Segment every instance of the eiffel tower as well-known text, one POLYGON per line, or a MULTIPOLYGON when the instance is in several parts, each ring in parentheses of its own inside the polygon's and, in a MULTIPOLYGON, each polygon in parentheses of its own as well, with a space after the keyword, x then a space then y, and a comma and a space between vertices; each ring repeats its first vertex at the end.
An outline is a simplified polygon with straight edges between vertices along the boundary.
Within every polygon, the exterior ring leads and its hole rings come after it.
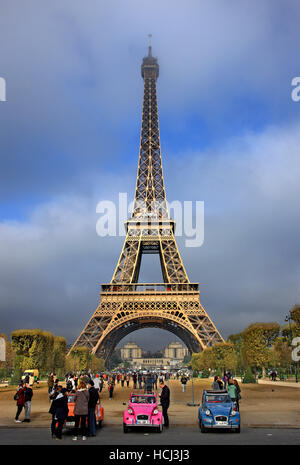
POLYGON ((138 169, 134 203, 131 218, 125 222, 126 236, 121 254, 110 284, 102 284, 100 295, 102 300, 71 349, 69 353, 77 346, 86 346, 94 354, 107 360, 120 340, 130 333, 141 328, 152 327, 162 328, 175 334, 185 343, 190 352, 197 352, 224 340, 200 303, 199 284, 190 282, 178 250, 174 234, 175 222, 170 217, 167 205, 162 167, 156 87, 156 83, 159 73, 159 66, 156 58, 152 56, 152 47, 150 42, 147 55, 142 61, 141 72, 144 82, 143 110, 138 169), (164 283, 138 283, 142 254, 159 254, 164 283))

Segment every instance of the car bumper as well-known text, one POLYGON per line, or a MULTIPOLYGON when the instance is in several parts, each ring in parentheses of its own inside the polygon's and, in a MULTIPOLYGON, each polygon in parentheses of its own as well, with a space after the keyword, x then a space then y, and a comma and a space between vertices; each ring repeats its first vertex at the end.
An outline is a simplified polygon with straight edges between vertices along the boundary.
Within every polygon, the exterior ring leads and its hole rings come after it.
POLYGON ((213 429, 234 429, 239 428, 240 424, 236 424, 230 425, 232 424, 226 425, 218 425, 212 424, 210 425, 208 424, 203 425, 208 429, 210 428, 213 429))

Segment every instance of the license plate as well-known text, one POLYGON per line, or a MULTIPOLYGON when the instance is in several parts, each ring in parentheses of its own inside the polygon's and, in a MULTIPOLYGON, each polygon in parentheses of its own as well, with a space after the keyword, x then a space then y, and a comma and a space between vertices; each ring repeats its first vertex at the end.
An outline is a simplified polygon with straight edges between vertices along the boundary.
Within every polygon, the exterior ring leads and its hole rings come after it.
POLYGON ((151 422, 148 420, 137 420, 137 424, 148 424, 151 422))
POLYGON ((216 421, 216 425, 228 425, 228 422, 226 421, 216 421))
POLYGON ((75 422, 66 422, 66 426, 70 427, 74 427, 75 426, 75 422))

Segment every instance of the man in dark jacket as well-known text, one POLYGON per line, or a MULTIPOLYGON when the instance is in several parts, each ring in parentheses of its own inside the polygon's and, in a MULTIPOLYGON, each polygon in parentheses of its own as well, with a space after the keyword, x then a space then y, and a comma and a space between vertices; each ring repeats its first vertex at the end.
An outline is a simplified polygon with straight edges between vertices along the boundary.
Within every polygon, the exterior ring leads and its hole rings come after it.
POLYGON ((58 393, 53 400, 49 411, 52 415, 52 419, 51 428, 52 438, 62 439, 62 432, 63 426, 65 421, 68 416, 68 404, 67 389, 59 385, 58 388, 58 393))
POLYGON ((167 411, 169 407, 170 401, 170 391, 167 385, 166 386, 162 380, 159 385, 161 389, 160 398, 160 400, 162 408, 162 412, 164 419, 164 427, 168 428, 169 426, 169 420, 167 411))
POLYGON ((96 436, 96 423, 95 412, 95 408, 99 400, 99 390, 94 387, 94 383, 91 379, 88 383, 89 391, 90 395, 88 405, 88 425, 89 435, 92 436, 96 436))
POLYGON ((26 384, 25 386, 26 388, 24 392, 25 400, 24 409, 25 407, 25 419, 22 421, 25 422, 30 422, 31 410, 31 400, 33 396, 33 391, 29 384, 26 384))

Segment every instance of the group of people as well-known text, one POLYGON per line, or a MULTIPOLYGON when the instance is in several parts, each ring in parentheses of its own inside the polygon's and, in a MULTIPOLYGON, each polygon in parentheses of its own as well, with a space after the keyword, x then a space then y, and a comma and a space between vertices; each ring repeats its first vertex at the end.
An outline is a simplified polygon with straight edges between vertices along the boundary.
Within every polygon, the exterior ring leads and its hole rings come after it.
POLYGON ((27 382, 20 381, 16 394, 14 396, 14 400, 16 400, 17 405, 17 409, 14 422, 18 423, 25 422, 30 422, 31 412, 31 400, 33 396, 33 391, 29 383, 27 382), (24 407, 25 414, 25 418, 22 420, 18 419, 23 409, 24 407))
POLYGON ((49 395, 49 398, 51 402, 49 413, 52 414, 51 430, 52 438, 60 440, 62 439, 62 431, 64 423, 68 416, 69 411, 68 406, 68 392, 73 392, 74 412, 74 416, 75 426, 73 440, 77 440, 80 433, 82 440, 86 440, 88 436, 96 436, 96 425, 95 408, 100 398, 99 389, 95 387, 95 383, 88 375, 79 377, 76 386, 68 386, 68 382, 66 382, 67 387, 65 388, 60 384, 54 382, 53 388, 49 395))
POLYGON ((241 390, 237 380, 232 378, 232 376, 229 372, 225 374, 222 381, 220 376, 216 375, 212 384, 212 389, 215 390, 227 390, 229 394, 232 401, 235 402, 238 412, 239 410, 239 402, 241 398, 241 390))

